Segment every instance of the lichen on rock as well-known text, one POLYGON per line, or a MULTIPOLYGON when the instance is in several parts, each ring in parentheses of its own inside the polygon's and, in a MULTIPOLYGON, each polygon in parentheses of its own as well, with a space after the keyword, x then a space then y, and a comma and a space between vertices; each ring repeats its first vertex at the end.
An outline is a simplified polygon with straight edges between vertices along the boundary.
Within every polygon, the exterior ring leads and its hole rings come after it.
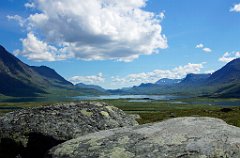
POLYGON ((105 111, 101 111, 100 114, 105 117, 108 118, 109 118, 109 113, 105 111))
POLYGON ((85 109, 83 109, 79 111, 85 116, 90 117, 93 115, 93 112, 90 112, 85 109))
MULTIPOLYGON (((8 113, 1 117, 0 118, 0 157, 14 157, 17 155, 21 155, 21 157, 31 157, 38 158, 42 157, 48 149, 58 144, 77 137, 102 130, 112 129, 118 127, 131 126, 139 124, 134 119, 126 114, 121 110, 117 108, 113 108, 113 106, 109 112, 111 106, 105 103, 95 102, 80 102, 76 103, 72 103, 60 104, 35 108, 30 108, 18 110, 14 112, 8 113)), ((72 149, 70 145, 60 152, 71 154, 76 147, 72 149)))
POLYGON ((183 118, 178 118, 167 120, 162 122, 131 127, 127 127, 109 130, 98 132, 67 141, 51 149, 47 156, 54 158, 62 158, 95 157, 114 158, 112 157, 129 158, 133 157, 140 158, 144 157, 159 158, 174 158, 178 157, 185 158, 214 158, 223 157, 240 158, 240 128, 228 125, 223 120, 204 117, 185 117, 183 118), (74 144, 72 147, 75 149, 73 156, 64 153, 58 154, 57 150, 63 150, 69 143, 74 144))

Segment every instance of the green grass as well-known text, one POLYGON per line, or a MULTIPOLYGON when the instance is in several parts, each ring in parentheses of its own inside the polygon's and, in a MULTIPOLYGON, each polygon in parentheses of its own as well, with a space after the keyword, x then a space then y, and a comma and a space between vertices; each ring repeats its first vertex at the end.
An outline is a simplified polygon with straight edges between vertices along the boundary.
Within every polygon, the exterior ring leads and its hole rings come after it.
MULTIPOLYGON (((154 102, 140 103, 133 103, 129 102, 126 100, 105 100, 105 102, 107 102, 121 109, 130 114, 138 114, 142 117, 137 121, 141 124, 156 122, 161 121, 168 119, 177 117, 198 116, 202 116, 219 118, 224 120, 229 124, 240 127, 240 107, 225 107, 233 110, 228 112, 223 112, 220 110, 224 107, 217 106, 201 105, 181 104, 174 104, 169 102, 163 101, 154 102)), ((193 99, 185 99, 184 102, 199 101, 204 101, 208 100, 209 102, 208 98, 197 98, 193 99)), ((226 99, 220 99, 222 100, 214 99, 210 99, 210 102, 211 101, 215 102, 222 101, 226 101, 226 99)), ((240 100, 233 99, 229 100, 229 99, 227 101, 238 101, 240 100)))
MULTIPOLYGON (((140 124, 156 122, 161 121, 168 119, 177 117, 194 116, 203 116, 219 118, 225 120, 229 124, 240 127, 240 107, 225 107, 231 109, 231 111, 227 112, 220 111, 224 107, 209 105, 195 104, 191 104, 191 102, 211 102, 232 101, 232 102, 236 101, 240 101, 239 99, 221 99, 199 98, 192 98, 188 99, 180 99, 176 101, 181 101, 179 104, 172 103, 171 101, 167 101, 145 102, 146 103, 140 102, 130 102, 126 99, 112 100, 100 100, 113 105, 121 109, 129 114, 139 114, 141 118, 137 120, 140 124), (181 103, 182 102, 189 103, 187 104, 181 103)), ((59 101, 53 101, 49 102, 40 102, 18 103, 0 103, 0 107, 35 107, 43 105, 50 105, 55 104, 59 101)), ((9 112, 12 110, 0 110, 0 116, 6 114, 4 113, 9 112)))

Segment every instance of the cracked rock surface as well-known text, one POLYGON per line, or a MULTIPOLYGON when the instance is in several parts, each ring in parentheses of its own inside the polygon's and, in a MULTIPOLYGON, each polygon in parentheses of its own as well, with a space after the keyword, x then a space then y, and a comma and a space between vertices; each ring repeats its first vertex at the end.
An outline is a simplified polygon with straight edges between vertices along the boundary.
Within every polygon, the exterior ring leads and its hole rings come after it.
POLYGON ((154 158, 158 157, 163 158, 217 158, 221 157, 225 158, 229 157, 234 158, 240 158, 240 128, 229 125, 219 119, 203 117, 185 117, 183 118, 176 118, 157 123, 132 127, 128 127, 98 132, 67 141, 51 149, 46 157, 49 158, 93 158, 97 157, 104 158, 141 158, 145 157, 154 158))
POLYGON ((20 110, 6 114, 0 118, 0 158, 17 156, 20 157, 43 157, 47 150, 56 145, 65 141, 94 132, 120 127, 130 126, 138 124, 133 117, 130 117, 121 110, 117 108, 104 103, 94 102, 81 102, 77 103, 60 104, 51 106, 46 106, 35 108, 29 108, 20 110))

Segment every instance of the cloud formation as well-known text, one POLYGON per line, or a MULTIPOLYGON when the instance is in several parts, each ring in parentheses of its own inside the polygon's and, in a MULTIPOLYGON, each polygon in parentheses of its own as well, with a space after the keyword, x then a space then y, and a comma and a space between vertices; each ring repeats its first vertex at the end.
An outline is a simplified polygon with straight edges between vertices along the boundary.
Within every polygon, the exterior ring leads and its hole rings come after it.
POLYGON ((202 44, 198 44, 198 46, 197 44, 195 48, 203 48, 205 46, 202 44))
POLYGON ((240 2, 239 4, 235 4, 230 10, 232 12, 240 12, 240 2))
POLYGON ((226 63, 231 61, 235 59, 240 57, 240 51, 236 51, 238 52, 234 52, 228 53, 230 52, 225 52, 222 57, 219 58, 219 61, 224 62, 226 63))
POLYGON ((33 3, 26 3, 23 5, 27 8, 35 8, 35 4, 33 3))
POLYGON ((206 48, 201 49, 204 50, 202 51, 209 53, 213 51, 211 49, 206 47, 206 48))
POLYGON ((146 72, 134 74, 130 74, 124 77, 122 77, 116 76, 112 77, 112 82, 116 84, 124 86, 127 85, 137 85, 143 83, 153 83, 159 80, 160 79, 164 78, 179 79, 185 77, 187 74, 192 73, 199 73, 203 67, 203 66, 205 63, 196 64, 188 63, 188 64, 183 66, 179 66, 170 70, 166 70, 158 69, 151 72, 146 72))
POLYGON ((17 53, 25 56, 30 59, 35 60, 37 54, 39 56, 38 60, 48 60, 46 61, 60 60, 55 56, 56 52, 67 54, 64 59, 71 58, 75 58, 85 60, 115 60, 128 62, 137 58, 141 55, 149 55, 154 53, 158 53, 158 49, 164 49, 168 47, 166 37, 162 32, 161 21, 164 17, 164 13, 155 14, 144 10, 144 8, 147 4, 147 0, 89 0, 85 1, 73 0, 54 0, 50 1, 44 0, 34 0, 33 2, 25 4, 25 7, 33 9, 37 12, 28 16, 25 20, 26 21, 24 27, 27 28, 28 34, 27 38, 22 40, 23 44, 23 49, 17 53), (33 42, 34 38, 29 38, 29 34, 35 37, 44 44, 42 50, 46 50, 41 54, 34 50, 28 51, 30 46, 23 42, 28 40, 29 44, 33 42), (51 48, 53 47, 57 50, 51 51, 45 48, 51 48), (48 54, 52 59, 46 59, 48 54))
POLYGON ((49 45, 46 42, 42 41, 41 41, 31 32, 27 34, 27 38, 23 39, 21 39, 24 50, 20 51, 21 50, 15 50, 14 53, 15 55, 19 55, 20 54, 28 58, 29 59, 37 61, 50 61, 63 60, 70 57, 71 54, 69 53, 65 53, 65 51, 61 49, 57 49, 56 47, 49 45))
POLYGON ((201 43, 199 44, 197 44, 195 48, 202 49, 204 52, 209 53, 213 51, 209 48, 207 47, 206 47, 201 43))
POLYGON ((104 82, 105 80, 104 75, 102 73, 98 73, 100 74, 89 76, 74 76, 69 79, 69 81, 75 84, 81 83, 88 84, 100 84, 104 82))
POLYGON ((21 27, 23 27, 25 23, 25 21, 22 17, 18 15, 14 15, 12 16, 8 15, 7 18, 9 20, 14 20, 18 22, 21 27))

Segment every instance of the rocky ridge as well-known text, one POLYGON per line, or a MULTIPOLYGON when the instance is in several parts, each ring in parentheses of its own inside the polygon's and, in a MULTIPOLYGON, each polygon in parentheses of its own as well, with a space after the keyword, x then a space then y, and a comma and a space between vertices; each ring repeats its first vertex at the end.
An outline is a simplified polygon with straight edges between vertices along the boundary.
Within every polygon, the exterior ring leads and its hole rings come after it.
POLYGON ((131 126, 139 124, 134 119, 126 114, 121 110, 105 103, 93 102, 82 102, 78 103, 62 104, 24 109, 9 113, 0 118, 0 157, 14 157, 18 155, 22 157, 43 157, 43 156, 47 150, 56 145, 65 141, 94 132, 120 127, 131 126))

